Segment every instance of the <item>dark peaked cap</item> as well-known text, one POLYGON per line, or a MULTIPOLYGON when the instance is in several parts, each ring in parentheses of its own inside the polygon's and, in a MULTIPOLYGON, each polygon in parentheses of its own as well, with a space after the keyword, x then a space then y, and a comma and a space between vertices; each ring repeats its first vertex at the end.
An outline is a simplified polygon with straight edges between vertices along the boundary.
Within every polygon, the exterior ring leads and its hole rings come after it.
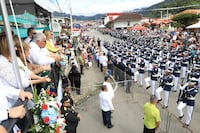
POLYGON ((70 102, 70 97, 68 96, 64 96, 61 101, 62 105, 64 102, 70 102))
POLYGON ((69 86, 69 82, 67 77, 62 77, 62 88, 67 88, 65 87, 69 86))

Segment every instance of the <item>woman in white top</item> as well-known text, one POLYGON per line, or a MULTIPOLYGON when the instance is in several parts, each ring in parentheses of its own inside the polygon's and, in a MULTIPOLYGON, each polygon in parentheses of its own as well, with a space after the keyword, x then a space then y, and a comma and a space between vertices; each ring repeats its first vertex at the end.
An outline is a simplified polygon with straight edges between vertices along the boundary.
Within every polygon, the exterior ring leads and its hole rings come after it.
MULTIPOLYGON (((14 71, 12 62, 9 49, 8 46, 8 44, 6 36, 0 36, 0 71, 0 81, 9 86, 16 87, 14 88, 19 88, 14 71)), ((22 87, 25 88, 29 86, 31 84, 33 84, 45 82, 50 82, 50 79, 45 77, 46 78, 41 77, 36 75, 32 72, 26 67, 25 67, 23 63, 20 59, 21 58, 17 58, 18 66, 21 78, 22 83, 22 87), (34 80, 30 80, 30 78, 32 79, 36 79, 34 80)), ((26 56, 28 56, 27 54, 26 56)))
MULTIPOLYGON (((17 82, 16 75, 15 75, 13 66, 8 45, 8 43, 7 39, 5 35, 0 35, 0 70, 0 82, 4 85, 11 87, 23 89, 27 88, 31 83, 35 83, 39 81, 29 80, 29 78, 34 78, 32 79, 40 78, 36 76, 38 75, 33 75, 33 73, 26 68, 23 64, 20 59, 17 59, 18 63, 18 66, 23 88, 20 88, 19 84, 17 82)), ((14 97, 10 98, 8 98, 8 100, 10 104, 10 106, 13 106, 15 102, 16 102, 18 98, 14 97)))
MULTIPOLYGON (((0 80, 3 84, 17 88, 19 88, 14 71, 14 70, 11 57, 10 54, 9 48, 8 46, 8 42, 6 36, 2 34, 1 36, 0 34, 0 69, 1 67, 0 72, 0 80)), ((22 83, 22 87, 25 88, 29 86, 29 81, 25 76, 21 76, 22 81, 23 81, 22 83)), ((20 71, 24 71, 20 69, 19 68, 20 73, 23 73, 20 71)))

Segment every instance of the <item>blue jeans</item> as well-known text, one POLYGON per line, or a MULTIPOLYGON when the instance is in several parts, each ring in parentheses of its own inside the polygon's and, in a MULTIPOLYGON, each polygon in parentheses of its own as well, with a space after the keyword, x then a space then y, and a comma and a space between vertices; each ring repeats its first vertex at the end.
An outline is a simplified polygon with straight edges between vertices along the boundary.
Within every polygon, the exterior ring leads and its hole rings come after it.
POLYGON ((103 111, 102 109, 102 112, 103 122, 105 126, 110 127, 112 126, 111 119, 111 111, 103 111))

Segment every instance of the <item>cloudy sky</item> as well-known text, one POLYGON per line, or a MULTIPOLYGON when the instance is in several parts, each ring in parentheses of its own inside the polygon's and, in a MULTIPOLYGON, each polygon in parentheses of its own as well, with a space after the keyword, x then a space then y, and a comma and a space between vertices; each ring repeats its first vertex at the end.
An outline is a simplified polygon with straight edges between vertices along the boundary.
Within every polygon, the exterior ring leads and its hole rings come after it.
MULTIPOLYGON (((154 4, 164 1, 165 0, 71 0, 72 14, 77 15, 84 15, 88 16, 93 15, 99 13, 116 12, 129 11, 137 8, 148 7, 154 4)), ((69 7, 68 5, 70 0, 35 0, 44 3, 42 4, 49 7, 47 8, 54 8, 54 10, 59 10, 58 6, 59 7, 63 10, 61 11, 64 12, 69 13, 69 7), (47 4, 47 2, 44 1, 47 1, 53 3, 53 5, 49 4, 47 4), (59 5, 55 2, 58 1, 59 5)))

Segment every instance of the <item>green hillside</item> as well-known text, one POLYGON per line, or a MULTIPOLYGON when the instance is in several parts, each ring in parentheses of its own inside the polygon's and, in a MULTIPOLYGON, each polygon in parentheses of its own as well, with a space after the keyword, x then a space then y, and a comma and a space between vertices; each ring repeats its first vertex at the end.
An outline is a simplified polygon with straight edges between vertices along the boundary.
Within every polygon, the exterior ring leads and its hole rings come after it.
MULTIPOLYGON (((152 11, 152 9, 164 8, 177 7, 193 5, 197 5, 198 4, 200 5, 200 0, 166 0, 164 1, 147 8, 133 10, 139 12, 144 16, 146 16, 154 18, 159 18, 161 15, 160 11, 152 11)), ((104 14, 97 14, 93 16, 81 16, 73 15, 73 19, 80 20, 93 20, 100 19, 106 15, 104 14)), ((179 12, 183 11, 187 9, 192 9, 199 8, 200 10, 200 6, 195 6, 196 7, 180 8, 182 9, 168 10, 169 15, 170 14, 175 14, 179 12)), ((54 16, 64 16, 69 17, 69 14, 67 14, 63 15, 63 14, 56 12, 54 12, 54 16)), ((166 10, 162 12, 164 17, 167 13, 167 12, 166 10)))
MULTIPOLYGON (((143 11, 139 12, 144 15, 142 16, 149 16, 154 18, 155 17, 160 17, 161 14, 160 11, 152 11, 152 9, 164 8, 177 7, 185 6, 196 5, 200 5, 200 0, 166 0, 164 1, 159 3, 147 8, 143 9, 143 11)), ((168 13, 171 14, 175 14, 179 12, 183 11, 187 9, 192 9, 199 8, 200 10, 200 6, 193 6, 195 7, 190 7, 178 9, 172 9, 168 10, 168 13)), ((167 13, 166 9, 164 12, 163 10, 163 15, 166 15, 167 13)))

